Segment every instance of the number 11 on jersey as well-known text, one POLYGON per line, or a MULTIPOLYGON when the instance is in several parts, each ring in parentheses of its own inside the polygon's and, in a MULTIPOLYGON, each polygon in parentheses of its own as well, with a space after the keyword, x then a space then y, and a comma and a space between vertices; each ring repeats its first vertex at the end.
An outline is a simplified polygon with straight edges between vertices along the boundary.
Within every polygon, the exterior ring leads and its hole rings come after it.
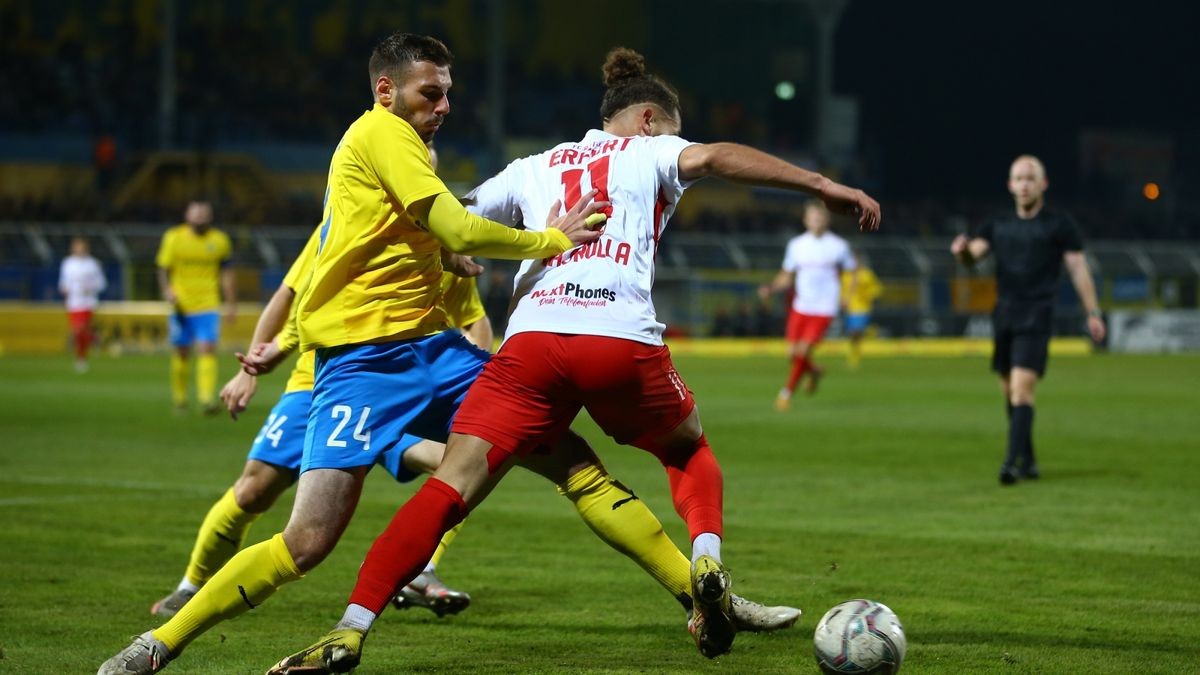
MULTIPOLYGON (((597 192, 595 201, 609 201, 608 187, 610 155, 604 155, 589 163, 586 169, 590 177, 591 188, 597 192)), ((562 172, 561 179, 564 190, 564 207, 569 210, 579 202, 583 191, 582 180, 584 169, 571 169, 562 172)), ((611 204, 598 211, 608 217, 612 217, 612 208, 611 204)))

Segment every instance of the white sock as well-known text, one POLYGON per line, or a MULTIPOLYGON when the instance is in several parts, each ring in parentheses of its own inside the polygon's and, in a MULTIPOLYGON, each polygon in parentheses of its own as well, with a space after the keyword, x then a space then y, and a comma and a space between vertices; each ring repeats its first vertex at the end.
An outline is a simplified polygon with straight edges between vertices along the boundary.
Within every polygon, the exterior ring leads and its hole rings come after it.
POLYGON ((348 628, 358 629, 364 631, 369 631, 374 621, 377 617, 377 614, 360 605, 349 603, 342 618, 338 623, 335 628, 339 629, 348 628))
POLYGON ((778 397, 782 399, 790 399, 792 392, 785 387, 779 391, 778 397))
POLYGON ((719 562, 721 561, 720 552, 721 538, 713 533, 705 532, 698 535, 692 542, 692 561, 693 563, 700 557, 704 555, 710 556, 719 562))
POLYGON ((188 580, 186 575, 180 582, 176 590, 179 591, 185 591, 194 594, 200 590, 200 586, 194 584, 188 580))
POLYGON ((429 573, 431 574, 435 572, 435 566, 431 561, 425 567, 422 573, 429 573))

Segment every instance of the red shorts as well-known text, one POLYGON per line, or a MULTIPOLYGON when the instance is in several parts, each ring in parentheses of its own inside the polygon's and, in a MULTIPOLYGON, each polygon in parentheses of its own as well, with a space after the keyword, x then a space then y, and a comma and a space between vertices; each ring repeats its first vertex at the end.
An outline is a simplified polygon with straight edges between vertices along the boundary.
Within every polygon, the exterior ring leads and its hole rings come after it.
POLYGON ((93 313, 91 310, 68 311, 69 324, 72 332, 80 332, 89 328, 90 326, 93 313))
POLYGON ((803 314, 790 309, 786 330, 786 337, 789 342, 796 342, 801 341, 814 345, 820 342, 833 319, 833 316, 822 316, 803 314))
POLYGON ((641 446, 681 425, 695 407, 695 400, 672 364, 668 348, 612 337, 532 332, 515 335, 487 364, 457 411, 451 431, 479 437, 508 452, 524 457, 540 444, 553 442, 571 423, 583 407, 603 430, 620 443, 641 446))

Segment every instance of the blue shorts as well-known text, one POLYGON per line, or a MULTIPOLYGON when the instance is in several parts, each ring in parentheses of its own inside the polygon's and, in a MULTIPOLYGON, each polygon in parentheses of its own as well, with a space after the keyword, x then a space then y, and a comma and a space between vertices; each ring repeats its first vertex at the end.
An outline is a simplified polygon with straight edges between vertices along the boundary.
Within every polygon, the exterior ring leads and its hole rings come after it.
MULTIPOLYGON (((294 478, 298 476, 303 454, 304 441, 312 396, 309 390, 285 393, 274 407, 253 443, 247 459, 275 465, 291 472, 294 478)), ((406 435, 378 461, 399 482, 411 481, 419 475, 403 466, 403 456, 406 450, 423 439, 406 435)))
POLYGON ((374 464, 406 434, 445 443, 453 417, 467 391, 489 358, 488 353, 471 345, 457 330, 448 330, 431 336, 380 344, 358 345, 317 350, 316 373, 301 472, 319 468, 350 468, 374 464))
POLYGON ((847 314, 843 321, 843 332, 848 334, 865 332, 870 323, 871 314, 867 313, 860 314, 847 314))
POLYGON ((170 315, 168 325, 170 343, 176 347, 186 347, 198 342, 215 344, 219 341, 220 314, 214 311, 191 314, 182 314, 177 312, 170 315))

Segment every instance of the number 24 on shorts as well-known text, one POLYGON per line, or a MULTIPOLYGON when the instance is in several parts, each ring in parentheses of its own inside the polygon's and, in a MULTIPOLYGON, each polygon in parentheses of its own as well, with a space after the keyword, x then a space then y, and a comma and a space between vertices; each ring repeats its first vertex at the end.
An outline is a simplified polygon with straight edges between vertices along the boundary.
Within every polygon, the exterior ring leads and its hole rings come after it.
MULTIPOLYGON (((347 447, 347 441, 339 438, 354 416, 352 407, 344 405, 335 405, 331 410, 331 417, 340 420, 335 428, 329 436, 326 445, 330 447, 347 447)), ((354 440, 362 442, 364 451, 369 451, 371 434, 367 426, 368 417, 371 411, 371 407, 363 407, 352 436, 354 440)))

